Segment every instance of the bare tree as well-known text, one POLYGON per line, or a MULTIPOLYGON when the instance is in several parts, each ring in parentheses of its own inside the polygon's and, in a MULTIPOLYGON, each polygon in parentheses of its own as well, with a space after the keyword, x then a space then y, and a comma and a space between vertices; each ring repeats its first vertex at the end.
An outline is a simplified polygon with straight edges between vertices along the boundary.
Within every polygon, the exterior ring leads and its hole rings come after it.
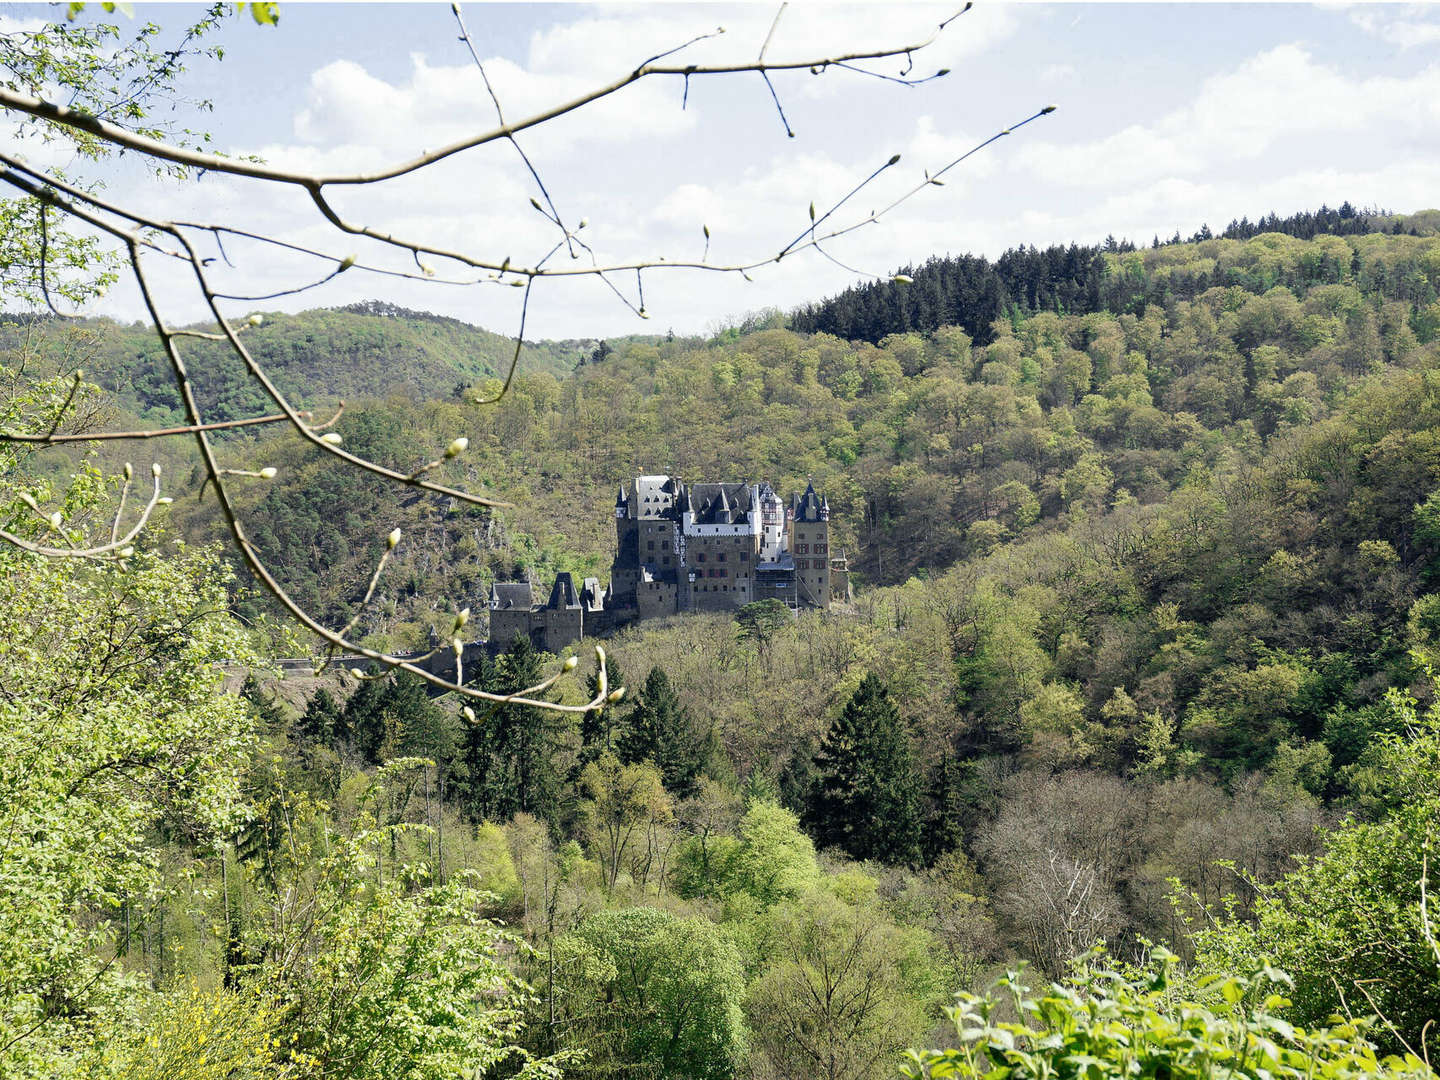
MULTIPOLYGON (((338 239, 362 238, 381 251, 407 255, 414 269, 397 269, 344 252, 301 245, 223 222, 166 220, 137 210, 12 154, 0 152, 0 180, 28 199, 38 237, 38 285, 44 301, 55 314, 57 231, 52 218, 108 239, 119 251, 134 280, 164 352, 188 421, 182 427, 102 433, 2 432, 0 440, 47 445, 74 440, 192 437, 235 549, 246 568, 292 618, 324 642, 331 656, 344 652, 368 658, 388 670, 403 668, 442 689, 489 702, 517 701, 549 709, 582 713, 621 693, 607 683, 603 650, 597 647, 598 687, 594 700, 578 706, 537 700, 560 674, 509 696, 464 686, 460 637, 469 611, 457 616, 454 641, 440 645, 457 653, 454 681, 398 657, 362 646, 349 635, 373 597, 390 554, 402 539, 398 529, 386 533, 374 575, 354 617, 338 630, 323 623, 287 593, 250 538, 231 492, 234 481, 266 477, 266 471, 226 469, 218 462, 214 433, 249 425, 287 424, 317 452, 389 482, 479 506, 506 505, 435 481, 435 469, 466 451, 468 440, 460 435, 437 453, 421 454, 414 469, 388 468, 347 449, 330 421, 321 422, 282 392, 245 344, 246 325, 225 314, 225 302, 266 300, 303 293, 350 271, 425 282, 505 286, 523 290, 513 352, 500 391, 477 404, 493 403, 506 393, 517 368, 531 299, 536 289, 581 278, 599 279, 636 315, 646 318, 645 275, 684 269, 743 276, 809 250, 838 263, 828 246, 889 214, 986 146, 1054 109, 1050 105, 989 137, 961 156, 935 169, 889 205, 863 214, 852 210, 851 200, 900 159, 892 156, 821 213, 815 210, 789 243, 745 261, 723 264, 709 261, 709 229, 701 259, 649 258, 605 264, 581 235, 586 222, 563 215, 520 140, 523 135, 648 79, 691 79, 759 75, 768 87, 781 121, 792 135, 770 75, 776 71, 838 69, 910 87, 948 74, 914 75, 914 59, 964 11, 948 18, 921 40, 794 61, 766 59, 784 12, 783 4, 754 60, 720 65, 686 64, 677 58, 687 49, 724 31, 708 32, 644 60, 604 85, 521 119, 508 119, 456 4, 453 9, 461 39, 484 79, 496 119, 495 126, 381 169, 355 173, 309 173, 210 153, 165 139, 162 132, 125 125, 123 109, 92 111, 42 99, 13 80, 0 80, 0 106, 8 115, 65 135, 96 150, 130 153, 159 170, 177 174, 201 171, 248 179, 272 188, 301 190, 338 239), (496 143, 509 143, 537 193, 530 203, 553 227, 554 245, 535 261, 522 265, 494 255, 435 245, 342 214, 334 195, 416 175, 454 156, 496 143), (275 406, 267 415, 216 422, 198 404, 187 360, 193 338, 225 344, 275 406), (212 280, 212 263, 230 260, 226 240, 312 263, 311 276, 260 295, 225 294, 212 280), (167 318, 152 270, 161 261, 180 265, 214 322, 214 331, 176 328, 167 318), (878 70, 874 63, 899 58, 905 63, 898 75, 878 70)), ((55 535, 53 544, 4 533, 10 542, 49 556, 124 559, 162 497, 157 467, 153 495, 129 529, 122 530, 123 496, 105 540, 83 536, 36 505, 41 525, 55 535)), ((273 16, 272 5, 253 5, 257 19, 273 16)), ((149 78, 164 80, 163 66, 149 78)))

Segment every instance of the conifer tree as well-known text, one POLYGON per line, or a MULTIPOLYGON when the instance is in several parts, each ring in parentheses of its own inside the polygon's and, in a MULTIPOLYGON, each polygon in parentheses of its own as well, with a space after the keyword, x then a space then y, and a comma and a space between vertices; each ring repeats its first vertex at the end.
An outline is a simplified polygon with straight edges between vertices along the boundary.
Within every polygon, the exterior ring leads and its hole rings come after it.
POLYGON ((278 703, 275 695, 264 690, 253 673, 248 673, 244 681, 241 691, 241 696, 249 705, 264 731, 276 733, 282 730, 285 725, 285 712, 278 703))
POLYGON ((704 743, 696 737, 689 713, 681 704, 664 670, 656 666, 649 673, 638 698, 627 716, 626 727, 617 740, 619 759, 627 764, 650 760, 659 768, 666 789, 680 798, 692 794, 706 757, 704 743))
POLYGON ((328 745, 341 733, 342 708, 326 688, 321 687, 308 702, 305 710, 296 726, 296 733, 307 740, 328 745))
MULTIPOLYGON (((464 735, 460 756, 464 768, 458 768, 455 786, 472 820, 506 821, 519 812, 529 813, 553 827, 559 818, 560 778, 553 760, 562 722, 557 714, 530 706, 504 704, 479 713, 464 735)), ((485 688, 497 693, 513 693, 542 681, 542 657, 527 637, 517 634, 508 650, 498 658, 485 688)))
POLYGON ((920 785, 904 724, 883 683, 872 674, 865 677, 824 739, 815 762, 817 777, 807 814, 807 822, 819 846, 838 846, 857 859, 875 859, 892 863, 913 863, 919 860, 921 844, 920 785))
POLYGON ((388 679, 362 681, 346 703, 335 728, 372 764, 379 764, 386 758, 400 753, 446 759, 454 753, 454 734, 447 728, 445 716, 429 697, 423 682, 418 676, 403 671, 388 679))
MULTIPOLYGON (((613 752, 619 733, 620 708, 614 705, 607 705, 586 712, 582 717, 580 729, 581 743, 577 771, 590 762, 596 760, 606 752, 613 752)), ((611 690, 626 685, 618 664, 612 657, 607 659, 607 677, 611 690)), ((599 678, 597 673, 590 675, 587 684, 589 695, 593 700, 599 693, 599 678)))
POLYGON ((961 822, 965 809, 965 804, 960 765, 952 752, 947 751, 940 759, 934 770, 929 791, 929 805, 924 831, 924 853, 927 864, 932 864, 943 855, 960 847, 963 837, 961 822))
MULTIPOLYGON (((384 680, 366 679, 361 681, 347 700, 341 715, 339 729, 342 740, 353 747, 368 761, 375 762, 380 748, 384 740, 383 700, 386 684, 384 680)), ((378 667, 372 664, 370 674, 378 674, 378 667)))

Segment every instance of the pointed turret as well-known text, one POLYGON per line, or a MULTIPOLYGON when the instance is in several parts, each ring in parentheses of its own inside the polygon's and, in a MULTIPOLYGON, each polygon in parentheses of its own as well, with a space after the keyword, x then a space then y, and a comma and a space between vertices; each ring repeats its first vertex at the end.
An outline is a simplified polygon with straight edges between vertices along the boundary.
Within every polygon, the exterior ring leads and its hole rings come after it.
MULTIPOLYGON (((821 515, 822 511, 821 500, 814 490, 813 481, 807 480, 807 486, 797 505, 795 513, 795 520, 804 521, 813 521, 822 520, 821 515)), ((828 518, 828 510, 825 510, 826 515, 828 518)))
POLYGON ((732 521, 732 509, 722 484, 718 497, 714 518, 717 523, 729 525, 732 521))
POLYGON ((619 485, 615 507, 620 508, 625 506, 627 502, 627 498, 625 488, 623 484, 619 485))

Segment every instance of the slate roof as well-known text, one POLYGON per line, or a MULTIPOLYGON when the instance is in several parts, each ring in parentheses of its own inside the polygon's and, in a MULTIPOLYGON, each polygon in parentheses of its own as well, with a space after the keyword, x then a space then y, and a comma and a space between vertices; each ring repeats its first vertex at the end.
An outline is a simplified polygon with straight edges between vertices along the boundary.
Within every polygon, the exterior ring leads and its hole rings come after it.
POLYGON ((556 576, 547 606, 551 610, 580 607, 580 601, 574 586, 572 575, 568 572, 561 572, 556 576))
POLYGON ((503 609, 519 609, 529 611, 533 605, 533 592, 531 584, 527 582, 493 582, 489 605, 492 610, 503 609))
POLYGON ((828 504, 824 504, 813 488, 813 482, 808 482, 804 493, 799 499, 796 505, 794 517, 796 521, 813 522, 822 520, 822 513, 828 519, 828 504))
POLYGON ((695 508, 695 521, 705 524, 746 524, 750 522, 754 491, 750 485, 743 483, 722 484, 718 483, 696 483, 689 486, 686 490, 695 508), (722 520, 721 515, 728 510, 730 516, 722 520))

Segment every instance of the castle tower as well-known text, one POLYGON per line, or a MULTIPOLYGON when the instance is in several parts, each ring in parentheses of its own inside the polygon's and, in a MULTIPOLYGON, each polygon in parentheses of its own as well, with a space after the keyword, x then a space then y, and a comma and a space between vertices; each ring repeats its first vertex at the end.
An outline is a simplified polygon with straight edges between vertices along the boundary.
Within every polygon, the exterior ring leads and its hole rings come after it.
POLYGON ((638 583, 640 562, 639 554, 638 489, 633 489, 628 495, 623 484, 619 487, 615 507, 615 513, 617 544, 616 555, 611 568, 610 594, 613 604, 620 606, 633 606, 636 601, 636 587, 638 583))
POLYGON ((784 549, 786 516, 783 502, 767 482, 759 487, 758 500, 761 525, 761 537, 759 558, 763 562, 773 562, 777 560, 784 549))
POLYGON ((831 595, 829 544, 829 502, 817 496, 812 483, 807 481, 807 489, 795 504, 790 524, 791 536, 790 550, 794 558, 797 598, 802 605, 828 609, 831 595))

